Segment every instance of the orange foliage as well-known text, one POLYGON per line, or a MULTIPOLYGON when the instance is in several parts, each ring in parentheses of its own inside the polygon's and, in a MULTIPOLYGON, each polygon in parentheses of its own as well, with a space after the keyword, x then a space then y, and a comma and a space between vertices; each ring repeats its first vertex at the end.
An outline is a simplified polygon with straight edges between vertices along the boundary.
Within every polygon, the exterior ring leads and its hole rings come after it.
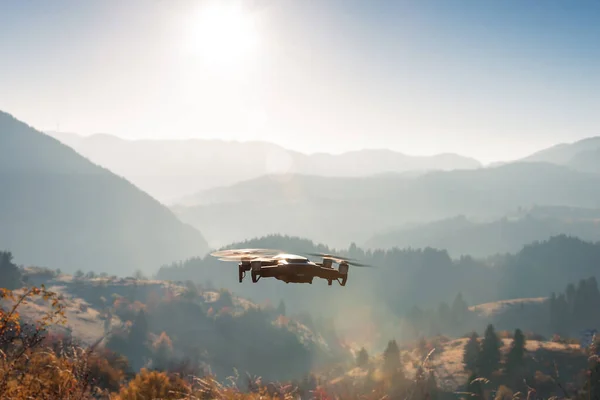
POLYGON ((182 380, 175 376, 170 376, 163 372, 151 371, 143 369, 130 381, 127 386, 123 387, 115 398, 115 400, 132 400, 155 399, 172 400, 184 398, 190 394, 189 386, 182 380))

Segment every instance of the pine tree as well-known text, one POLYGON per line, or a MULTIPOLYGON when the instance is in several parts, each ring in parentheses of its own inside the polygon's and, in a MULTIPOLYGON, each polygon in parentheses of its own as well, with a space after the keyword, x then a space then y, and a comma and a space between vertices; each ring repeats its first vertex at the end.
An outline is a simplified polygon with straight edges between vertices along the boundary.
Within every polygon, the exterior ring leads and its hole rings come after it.
POLYGON ((437 381, 433 370, 432 369, 429 373, 427 381, 427 392, 428 396, 427 396, 429 400, 437 400, 439 397, 439 391, 437 381))
POLYGON ((526 349, 525 347, 526 343, 526 339, 523 333, 520 329, 516 329, 514 334, 514 338, 507 356, 506 365, 506 372, 511 374, 514 373, 518 373, 524 366, 525 357, 526 349))
POLYGON ((0 275, 1 279, 0 288, 4 288, 12 290, 22 287, 22 278, 21 273, 18 267, 13 262, 13 256, 11 252, 1 251, 0 254, 0 275))
POLYGON ((503 344, 495 332, 493 325, 489 324, 486 329, 481 346, 481 350, 477 365, 480 376, 489 378, 498 367, 500 363, 501 357, 500 350, 503 344))
POLYGON ((363 346, 358 353, 356 359, 357 366, 362 367, 363 367, 367 365, 369 360, 369 356, 365 348, 363 346))
POLYGON ((384 358, 384 370, 388 373, 394 375, 403 373, 401 366, 400 351, 396 341, 394 340, 390 340, 386 349, 383 354, 384 358))
POLYGON ((463 326, 467 319, 469 311, 468 304, 463 300, 462 293, 458 293, 453 302, 451 306, 451 313, 452 325, 455 327, 459 327, 463 326))
POLYGON ((286 311, 285 302, 284 304, 283 300, 280 300, 279 304, 277 308, 277 314, 285 316, 286 315, 286 311))
POLYGON ((141 310, 135 317, 127 338, 128 346, 127 357, 130 359, 132 367, 136 370, 142 367, 144 362, 144 359, 149 356, 149 350, 147 346, 148 332, 148 324, 144 310, 141 310))
POLYGON ((477 365, 480 355, 481 349, 480 344, 478 339, 479 337, 477 333, 474 330, 464 348, 463 357, 463 362, 465 370, 472 372, 477 372, 477 365))

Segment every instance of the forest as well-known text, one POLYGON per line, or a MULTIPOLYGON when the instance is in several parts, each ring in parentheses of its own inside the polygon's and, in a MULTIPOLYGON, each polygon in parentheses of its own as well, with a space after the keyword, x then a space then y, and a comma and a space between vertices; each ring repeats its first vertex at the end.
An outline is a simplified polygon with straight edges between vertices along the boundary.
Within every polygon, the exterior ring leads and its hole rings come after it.
MULTIPOLYGON (((462 291, 437 303, 430 299, 426 307, 417 300, 378 316, 403 321, 360 345, 347 343, 346 330, 337 328, 338 321, 326 312, 315 316, 301 309, 289 310, 292 297, 280 299, 278 305, 249 303, 235 292, 205 284, 208 279, 154 280, 141 276, 126 279, 90 272, 71 276, 43 268, 24 268, 15 264, 11 252, 0 252, 0 272, 3 278, 1 326, 3 382, 0 391, 6 399, 24 399, 34 393, 41 398, 89 399, 94 398, 119 399, 168 398, 274 398, 403 398, 410 395, 425 399, 475 395, 486 398, 551 397, 583 398, 595 394, 600 383, 596 358, 596 343, 582 347, 580 332, 594 325, 598 318, 600 295, 594 274, 563 286, 561 290, 548 290, 540 303, 523 303, 490 319, 479 316, 477 303, 467 302, 462 291), (67 315, 83 318, 94 308, 102 327, 95 340, 85 340, 69 325, 67 315), (74 314, 69 314, 69 299, 80 299, 74 314)), ((499 257, 504 264, 493 266, 466 257, 448 261, 439 250, 396 249, 375 254, 352 247, 346 252, 370 260, 385 260, 389 270, 393 262, 411 260, 412 274, 402 273, 419 283, 419 268, 450 269, 459 273, 467 268, 466 259, 499 278, 516 267, 536 266, 547 259, 548 246, 585 246, 591 254, 581 254, 582 260, 594 257, 595 245, 562 236, 527 246, 518 254, 499 257)), ((290 248, 312 245, 309 241, 279 235, 257 240, 290 248)), ((182 273, 209 261, 206 257, 163 268, 156 274, 182 273)), ((406 297, 394 292, 382 295, 381 301, 393 304, 406 297)), ((563 264, 564 274, 573 273, 573 264, 563 264)), ((454 287, 470 293, 467 285, 454 287)))

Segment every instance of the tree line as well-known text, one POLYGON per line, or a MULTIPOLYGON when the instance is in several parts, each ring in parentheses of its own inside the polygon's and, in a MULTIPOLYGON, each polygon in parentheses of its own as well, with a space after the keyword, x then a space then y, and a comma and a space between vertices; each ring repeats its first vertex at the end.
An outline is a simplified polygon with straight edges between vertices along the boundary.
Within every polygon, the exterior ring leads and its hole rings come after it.
POLYGON ((503 254, 483 259, 476 259, 467 255, 453 260, 445 250, 430 248, 414 249, 364 250, 353 244, 347 249, 338 250, 303 239, 279 235, 272 235, 226 246, 230 248, 277 248, 294 253, 324 252, 335 253, 378 266, 377 270, 364 268, 351 268, 347 286, 333 295, 331 289, 317 282, 308 289, 298 286, 286 285, 284 291, 281 286, 265 282, 259 291, 252 285, 238 284, 234 270, 213 257, 194 258, 160 268, 156 275, 158 279, 177 281, 191 280, 195 282, 226 288, 246 297, 259 301, 283 298, 289 306, 300 305, 307 311, 331 303, 341 297, 350 304, 373 304, 373 308, 384 306, 398 315, 405 315, 416 305, 422 309, 435 307, 460 292, 468 304, 478 304, 513 298, 546 297, 549 292, 562 290, 565 282, 571 282, 598 274, 595 267, 600 264, 600 244, 589 243, 566 235, 561 235, 525 246, 520 252, 513 254, 503 254))

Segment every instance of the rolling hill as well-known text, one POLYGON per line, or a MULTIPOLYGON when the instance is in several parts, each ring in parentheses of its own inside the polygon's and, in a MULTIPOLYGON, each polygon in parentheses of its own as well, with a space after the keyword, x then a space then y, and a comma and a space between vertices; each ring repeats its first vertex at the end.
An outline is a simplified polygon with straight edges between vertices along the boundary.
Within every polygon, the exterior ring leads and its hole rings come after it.
POLYGON ((195 204, 196 192, 209 188, 233 184, 273 173, 294 173, 325 176, 362 176, 390 172, 462 169, 479 168, 481 164, 473 159, 453 154, 442 154, 431 156, 411 156, 388 150, 365 150, 349 152, 338 155, 319 153, 309 155, 285 149, 275 144, 264 142, 240 142, 196 139, 184 140, 124 140, 111 135, 99 134, 86 137, 64 132, 47 132, 92 161, 126 178, 162 202, 195 204))
POLYGON ((212 246, 219 246, 253 237, 276 233, 305 237, 336 247, 347 247, 351 242, 364 243, 376 233, 397 228, 405 223, 425 223, 461 215, 480 220, 496 220, 521 207, 529 207, 537 205, 600 208, 600 175, 574 171, 566 167, 545 163, 514 163, 493 168, 430 172, 417 177, 389 174, 357 178, 321 177, 302 175, 280 175, 266 176, 226 187, 207 190, 197 196, 198 206, 178 206, 172 208, 182 220, 202 229, 212 246))
POLYGON ((129 274, 135 270, 154 271, 162 264, 205 254, 208 246, 201 233, 180 221, 170 210, 126 180, 101 167, 94 164, 59 141, 36 130, 6 113, 0 111, 0 189, 0 248, 12 251, 18 263, 36 264, 72 272, 78 269, 101 271, 120 275, 129 274))

